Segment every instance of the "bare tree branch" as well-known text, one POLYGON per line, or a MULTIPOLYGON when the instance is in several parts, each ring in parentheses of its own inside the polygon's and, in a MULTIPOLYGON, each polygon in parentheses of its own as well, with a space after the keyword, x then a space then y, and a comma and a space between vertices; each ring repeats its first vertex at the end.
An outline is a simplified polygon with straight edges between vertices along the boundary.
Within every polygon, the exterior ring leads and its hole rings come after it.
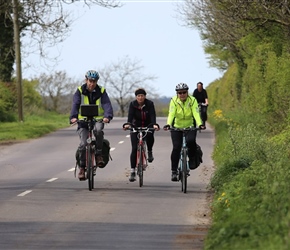
POLYGON ((120 59, 116 62, 109 65, 100 70, 101 77, 100 80, 100 84, 103 84, 106 88, 110 97, 111 97, 118 103, 122 117, 125 114, 125 110, 130 102, 134 97, 134 93, 136 89, 140 87, 145 88, 147 93, 154 93, 155 89, 151 86, 150 87, 148 83, 157 79, 157 77, 152 75, 146 75, 141 72, 145 69, 141 64, 141 60, 132 60, 127 56, 123 57, 125 58, 120 59))

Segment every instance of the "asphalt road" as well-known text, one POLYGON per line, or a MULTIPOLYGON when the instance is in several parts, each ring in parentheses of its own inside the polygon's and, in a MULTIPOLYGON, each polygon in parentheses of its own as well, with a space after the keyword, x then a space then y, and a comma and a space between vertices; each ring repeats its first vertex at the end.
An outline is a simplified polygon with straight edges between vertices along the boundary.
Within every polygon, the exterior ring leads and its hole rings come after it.
MULTIPOLYGON (((214 133, 210 128, 197 134, 197 142, 201 145, 204 155, 204 161, 198 169, 191 171, 191 175, 188 180, 188 190, 186 194, 181 192, 181 186, 179 182, 171 182, 170 159, 171 145, 170 132, 162 131, 156 132, 153 152, 155 159, 149 166, 144 175, 144 186, 140 188, 137 181, 132 183, 128 181, 130 170, 129 160, 130 148, 129 132, 121 129, 124 119, 116 117, 110 124, 105 126, 105 137, 111 142, 111 153, 113 160, 103 169, 98 169, 95 181, 95 187, 94 191, 89 191, 87 181, 80 181, 74 177, 75 155, 76 148, 79 142, 75 127, 65 128, 41 138, 7 146, 0 146, 0 249, 127 249, 183 249, 202 249, 209 222, 209 193, 206 188, 213 170, 213 164, 211 157, 214 140, 214 133)), ((161 126, 165 125, 165 118, 158 118, 158 122, 161 126)))

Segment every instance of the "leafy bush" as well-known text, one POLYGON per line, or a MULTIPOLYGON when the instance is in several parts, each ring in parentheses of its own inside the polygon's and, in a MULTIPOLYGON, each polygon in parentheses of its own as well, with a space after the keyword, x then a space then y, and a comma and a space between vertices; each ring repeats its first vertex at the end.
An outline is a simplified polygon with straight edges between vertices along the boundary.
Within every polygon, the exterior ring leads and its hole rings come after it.
MULTIPOLYGON (((227 249, 231 250, 236 249, 289 249, 290 243, 289 238, 290 212, 290 199, 289 192, 290 182, 289 139, 289 133, 287 129, 279 135, 270 138, 258 127, 251 123, 242 123, 243 120, 248 121, 248 117, 238 117, 236 114, 235 122, 224 115, 216 116, 214 121, 217 139, 213 157, 216 163, 216 170, 211 180, 211 186, 215 191, 214 200, 212 204, 212 224, 205 242, 205 249, 227 249)), ((222 114, 221 110, 217 113, 222 114)))
POLYGON ((9 122, 16 121, 16 119, 14 109, 15 101, 16 103, 15 95, 11 88, 9 88, 9 85, 4 83, 1 83, 0 81, 0 122, 9 122))

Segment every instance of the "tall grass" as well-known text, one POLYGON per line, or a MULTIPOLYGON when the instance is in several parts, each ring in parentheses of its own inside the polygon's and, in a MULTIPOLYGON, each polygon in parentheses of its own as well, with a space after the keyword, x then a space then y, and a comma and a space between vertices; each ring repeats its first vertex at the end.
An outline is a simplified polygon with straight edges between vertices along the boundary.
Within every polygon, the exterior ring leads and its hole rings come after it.
POLYGON ((212 204, 212 214, 213 222, 205 242, 205 249, 219 249, 223 250, 230 249, 253 249, 258 250, 273 249, 290 249, 290 212, 289 208, 290 204, 290 197, 289 192, 290 184, 289 141, 288 137, 289 133, 283 133, 272 138, 268 137, 264 132, 253 123, 241 123, 242 118, 234 120, 224 116, 221 111, 216 111, 213 117, 212 123, 216 130, 217 139, 213 157, 216 164, 216 171, 211 180, 211 186, 215 191, 214 200, 212 204))

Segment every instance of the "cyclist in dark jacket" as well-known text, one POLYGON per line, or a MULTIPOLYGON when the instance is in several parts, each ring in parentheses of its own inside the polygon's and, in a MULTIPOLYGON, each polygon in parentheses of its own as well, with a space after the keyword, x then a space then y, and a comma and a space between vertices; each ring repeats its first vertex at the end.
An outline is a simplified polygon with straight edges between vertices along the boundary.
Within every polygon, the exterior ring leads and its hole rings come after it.
POLYGON ((193 95, 196 99, 201 110, 201 116, 204 127, 207 120, 207 116, 208 98, 207 91, 203 88, 203 84, 202 82, 198 82, 197 84, 197 88, 194 90, 193 95))
MULTIPOLYGON (((142 88, 140 88, 135 91, 136 100, 132 101, 129 106, 128 117, 127 122, 131 123, 137 127, 146 127, 150 124, 154 124, 153 127, 155 130, 159 130, 159 126, 156 123, 156 115, 154 103, 146 98, 146 91, 142 88)), ((136 165, 137 145, 138 141, 137 137, 137 133, 130 133, 131 140, 131 144, 132 148, 130 157, 131 169, 131 174, 129 180, 132 182, 135 181, 136 172, 135 174, 136 165)), ((146 139, 148 151, 148 162, 152 162, 154 159, 152 151, 153 146, 154 142, 154 132, 147 132, 146 139)), ((126 125, 123 129, 127 129, 130 125, 126 125)))
POLYGON ((86 153, 86 148, 88 132, 88 127, 87 123, 81 122, 84 118, 80 113, 80 104, 94 104, 98 105, 99 116, 93 118, 99 119, 103 119, 103 123, 96 123, 94 129, 94 133, 96 137, 96 162, 97 166, 102 167, 104 163, 102 156, 102 148, 104 135, 103 132, 104 127, 104 123, 109 123, 113 118, 113 109, 108 95, 104 87, 98 85, 97 83, 99 79, 99 73, 94 70, 89 70, 85 76, 85 84, 79 86, 73 96, 73 100, 71 112, 70 117, 70 123, 74 123, 80 121, 78 124, 78 132, 80 139, 80 143, 78 148, 78 152, 76 156, 79 165, 80 171, 78 175, 79 180, 85 180, 86 153))

